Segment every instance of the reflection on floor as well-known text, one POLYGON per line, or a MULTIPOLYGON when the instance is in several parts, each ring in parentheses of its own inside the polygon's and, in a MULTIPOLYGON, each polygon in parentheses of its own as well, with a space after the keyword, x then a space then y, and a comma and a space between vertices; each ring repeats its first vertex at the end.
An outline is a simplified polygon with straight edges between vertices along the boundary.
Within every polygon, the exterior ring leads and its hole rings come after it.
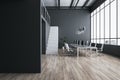
POLYGON ((82 56, 78 57, 74 56, 67 56, 51 55, 42 55, 42 70, 41 74, 0 74, 0 80, 120 80, 120 59, 107 55, 101 56, 88 57, 82 56))

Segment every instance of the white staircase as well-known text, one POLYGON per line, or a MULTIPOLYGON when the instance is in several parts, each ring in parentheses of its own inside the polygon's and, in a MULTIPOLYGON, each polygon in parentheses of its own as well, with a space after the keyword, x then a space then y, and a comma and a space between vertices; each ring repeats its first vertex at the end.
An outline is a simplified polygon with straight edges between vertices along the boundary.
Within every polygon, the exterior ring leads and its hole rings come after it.
POLYGON ((48 41, 47 47, 46 54, 58 54, 58 26, 52 26, 51 25, 50 30, 48 41))

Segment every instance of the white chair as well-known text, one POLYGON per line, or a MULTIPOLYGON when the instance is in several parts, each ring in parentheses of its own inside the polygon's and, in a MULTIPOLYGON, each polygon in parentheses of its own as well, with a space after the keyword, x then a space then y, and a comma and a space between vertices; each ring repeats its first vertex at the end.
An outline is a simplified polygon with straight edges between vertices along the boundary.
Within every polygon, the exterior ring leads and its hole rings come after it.
POLYGON ((91 47, 90 50, 90 51, 94 50, 95 51, 98 56, 99 54, 99 53, 103 51, 104 44, 100 44, 102 45, 98 47, 96 43, 95 47, 91 47))
POLYGON ((66 42, 65 44, 64 42, 66 50, 69 52, 70 50, 69 46, 66 42))
POLYGON ((99 53, 103 51, 104 45, 105 44, 101 44, 101 46, 97 48, 96 52, 99 54, 99 53))
POLYGON ((84 45, 89 46, 89 41, 86 41, 86 44, 84 45))
POLYGON ((65 53, 65 49, 63 45, 62 49, 62 53, 65 53))
MULTIPOLYGON (((98 49, 97 48, 96 46, 98 45, 95 43, 94 43, 93 47, 91 42, 90 48, 89 46, 87 49, 91 50, 90 51, 98 49)), ((96 52, 97 54, 97 51, 96 52)))
POLYGON ((75 54, 76 52, 76 50, 69 47, 68 43, 64 43, 65 47, 64 52, 68 54, 75 54))
POLYGON ((95 50, 97 54, 97 46, 96 48, 97 44, 95 42, 93 46, 91 42, 90 45, 83 48, 87 53, 89 49, 91 54, 92 50, 95 50))

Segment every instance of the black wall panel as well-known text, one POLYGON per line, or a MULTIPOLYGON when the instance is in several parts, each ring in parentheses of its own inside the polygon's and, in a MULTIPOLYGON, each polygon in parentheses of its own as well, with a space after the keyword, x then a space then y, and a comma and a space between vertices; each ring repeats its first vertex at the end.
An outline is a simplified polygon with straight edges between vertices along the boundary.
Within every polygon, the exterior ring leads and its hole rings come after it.
POLYGON ((40 72, 40 0, 4 0, 5 1, 0 1, 0 27, 1 29, 0 34, 1 40, 0 45, 1 43, 0 54, 0 72, 5 73, 35 73, 33 72, 37 73, 40 72))

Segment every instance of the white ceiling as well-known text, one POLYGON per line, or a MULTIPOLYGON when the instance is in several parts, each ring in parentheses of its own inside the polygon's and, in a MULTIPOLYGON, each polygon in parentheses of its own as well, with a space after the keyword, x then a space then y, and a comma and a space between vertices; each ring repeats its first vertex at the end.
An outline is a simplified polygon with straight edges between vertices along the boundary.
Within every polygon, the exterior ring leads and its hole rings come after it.
MULTIPOLYGON (((58 6, 58 0, 43 0, 45 5, 48 6, 55 7, 53 6, 58 6)), ((60 0, 60 4, 61 8, 63 6, 68 6, 69 7, 71 3, 72 0, 60 0)), ((83 6, 86 1, 87 0, 79 0, 79 2, 77 6, 83 6)), ((88 4, 86 4, 86 6, 90 6, 97 0, 89 0, 88 4)), ((77 2, 77 0, 74 0, 73 6, 75 6, 77 2)))
POLYGON ((60 6, 70 6, 71 0, 60 0, 60 6))
POLYGON ((56 1, 58 0, 43 0, 46 7, 47 6, 57 6, 56 1))
POLYGON ((83 6, 86 1, 87 0, 80 0, 77 6, 83 6))

